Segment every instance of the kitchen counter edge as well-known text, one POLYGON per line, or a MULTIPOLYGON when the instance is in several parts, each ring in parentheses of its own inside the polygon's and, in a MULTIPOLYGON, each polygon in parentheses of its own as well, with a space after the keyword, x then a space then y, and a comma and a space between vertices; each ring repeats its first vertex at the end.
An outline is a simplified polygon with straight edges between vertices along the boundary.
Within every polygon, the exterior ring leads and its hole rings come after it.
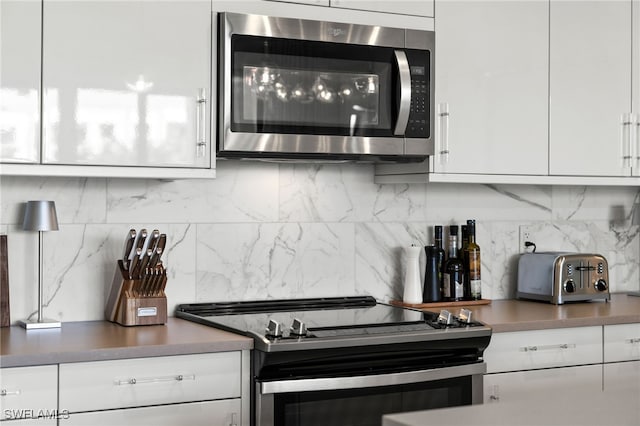
POLYGON ((220 352, 253 349, 253 340, 247 337, 177 318, 170 317, 165 325, 158 325, 127 327, 105 321, 88 321, 63 323, 61 328, 53 329, 29 330, 16 326, 0 328, 0 367, 4 368, 66 363, 98 361, 220 352))

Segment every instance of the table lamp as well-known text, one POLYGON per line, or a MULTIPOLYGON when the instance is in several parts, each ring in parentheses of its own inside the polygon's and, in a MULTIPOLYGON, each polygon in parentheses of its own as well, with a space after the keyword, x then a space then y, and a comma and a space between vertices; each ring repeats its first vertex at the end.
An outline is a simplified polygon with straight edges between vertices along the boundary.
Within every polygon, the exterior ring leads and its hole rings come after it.
POLYGON ((58 224, 56 210, 54 201, 27 201, 23 225, 23 230, 30 231, 38 231, 39 235, 38 268, 38 308, 36 320, 20 320, 20 325, 28 330, 33 329, 58 328, 62 326, 59 321, 44 319, 42 314, 43 306, 43 232, 48 231, 58 231, 58 224))

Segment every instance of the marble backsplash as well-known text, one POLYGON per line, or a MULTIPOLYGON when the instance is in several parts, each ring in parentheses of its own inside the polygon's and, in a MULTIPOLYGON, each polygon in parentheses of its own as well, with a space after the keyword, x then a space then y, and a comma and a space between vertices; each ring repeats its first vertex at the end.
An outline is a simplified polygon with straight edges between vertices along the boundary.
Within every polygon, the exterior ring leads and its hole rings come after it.
POLYGON ((56 201, 60 231, 44 233, 44 316, 69 321, 102 319, 105 293, 113 277, 116 259, 121 255, 124 238, 130 228, 159 229, 168 235, 168 248, 162 257, 170 275, 167 288, 170 313, 177 304, 189 302, 370 294, 383 301, 401 297, 404 268, 403 248, 412 244, 431 244, 433 225, 461 224, 470 217, 477 220, 477 239, 482 249, 483 297, 493 299, 514 298, 520 226, 527 226, 539 249, 597 252, 609 259, 611 291, 639 290, 639 227, 631 224, 631 211, 640 194, 637 188, 448 184, 374 185, 372 165, 298 165, 219 161, 216 180, 183 180, 170 182, 131 179, 4 177, 0 180, 0 232, 8 234, 11 311, 12 322, 34 315, 37 304, 37 233, 22 231, 21 218, 26 200, 47 199, 56 201))

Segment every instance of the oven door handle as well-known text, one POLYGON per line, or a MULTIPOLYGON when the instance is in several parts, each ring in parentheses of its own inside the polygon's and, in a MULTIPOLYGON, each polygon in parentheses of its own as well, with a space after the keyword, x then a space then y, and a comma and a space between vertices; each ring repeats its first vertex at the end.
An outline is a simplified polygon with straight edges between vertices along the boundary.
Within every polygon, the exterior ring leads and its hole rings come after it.
POLYGON ((406 372, 348 377, 340 377, 309 379, 283 380, 264 382, 260 383, 261 394, 274 394, 294 392, 321 391, 398 385, 434 381, 466 376, 483 375, 486 371, 486 362, 458 366, 438 368, 406 372))
POLYGON ((394 135, 404 135, 407 127, 410 112, 411 94, 411 78, 408 60, 405 52, 401 50, 394 50, 395 56, 400 78, 400 103, 394 133, 394 135))

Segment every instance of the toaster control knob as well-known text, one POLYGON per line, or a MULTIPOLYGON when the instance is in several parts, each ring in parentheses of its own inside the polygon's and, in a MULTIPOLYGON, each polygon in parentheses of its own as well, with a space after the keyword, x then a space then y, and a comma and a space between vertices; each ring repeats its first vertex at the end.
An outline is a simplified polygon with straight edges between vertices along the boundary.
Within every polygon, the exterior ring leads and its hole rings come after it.
POLYGON ((595 284, 595 288, 599 291, 603 291, 607 290, 607 285, 605 280, 603 279, 599 279, 595 284))
POLYGON ((564 289, 567 293, 571 293, 575 292, 576 288, 575 283, 574 281, 570 279, 571 280, 567 280, 564 285, 564 289))

